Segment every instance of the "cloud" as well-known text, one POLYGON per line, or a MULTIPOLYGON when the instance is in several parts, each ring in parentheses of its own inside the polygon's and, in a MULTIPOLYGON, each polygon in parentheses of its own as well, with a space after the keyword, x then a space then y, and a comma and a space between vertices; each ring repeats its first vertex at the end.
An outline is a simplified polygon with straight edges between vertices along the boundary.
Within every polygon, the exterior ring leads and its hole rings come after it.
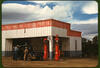
POLYGON ((61 5, 72 4, 74 2, 72 1, 29 1, 27 2, 31 2, 39 4, 46 5, 48 3, 56 3, 57 5, 61 5))
POLYGON ((85 6, 84 5, 82 9, 83 13, 88 14, 97 14, 98 12, 98 5, 96 1, 92 1, 88 2, 85 6))
POLYGON ((27 1, 30 2, 35 2, 36 3, 45 5, 47 3, 56 2, 54 1, 27 1))
MULTIPOLYGON (((74 12, 77 10, 81 10, 82 7, 82 12, 78 12, 80 13, 84 12, 83 13, 91 15, 96 13, 98 12, 94 12, 94 10, 89 8, 91 8, 91 5, 92 4, 92 6, 95 6, 95 2, 92 3, 90 4, 90 2, 86 3, 88 2, 84 2, 84 3, 80 1, 81 2, 61 1, 56 1, 56 4, 55 7, 54 5, 52 10, 48 5, 45 4, 50 3, 51 5, 51 2, 55 2, 55 1, 46 1, 40 2, 42 1, 36 1, 36 3, 39 3, 34 5, 33 4, 29 4, 25 5, 26 4, 12 3, 8 3, 2 4, 2 24, 9 24, 23 22, 38 20, 41 20, 51 18, 59 20, 73 24, 72 25, 72 29, 74 30, 78 30, 82 32, 82 36, 84 36, 88 38, 87 36, 89 36, 89 34, 92 34, 98 33, 98 28, 97 30, 98 24, 98 18, 96 17, 97 18, 92 18, 84 20, 76 20, 75 17, 73 17, 74 12), (44 7, 40 7, 42 6, 40 4, 45 5, 44 7), (87 11, 88 8, 89 10, 87 11), (90 10, 92 11, 89 11, 90 10), (93 4, 94 3, 94 5, 93 4)), ((28 1, 30 2, 34 2, 35 1, 28 1)), ((95 11, 96 11, 96 7, 95 10, 95 11)), ((90 35, 92 36, 94 35, 90 35)), ((76 15, 77 17, 77 14, 76 15)))
POLYGON ((92 40, 97 34, 98 36, 98 33, 93 34, 84 35, 81 37, 88 39, 88 40, 92 40))
POLYGON ((85 20, 72 20, 71 30, 72 28, 72 30, 76 30, 82 32, 82 37, 83 37, 87 39, 92 40, 93 37, 97 35, 98 35, 98 18, 91 18, 93 19, 85 20))
POLYGON ((98 18, 96 18, 98 17, 87 20, 75 20, 71 21, 74 23, 71 24, 93 24, 98 23, 98 18))
POLYGON ((15 3, 9 3, 5 4, 2 4, 2 12, 3 24, 8 24, 12 22, 12 23, 15 22, 20 22, 29 21, 38 20, 52 18, 60 20, 59 19, 61 20, 66 18, 67 17, 71 16, 72 15, 70 11, 71 7, 70 9, 70 5, 63 6, 59 5, 57 5, 54 7, 52 8, 54 9, 50 9, 48 6, 42 7, 39 6, 41 5, 26 5, 15 3))
POLYGON ((71 26, 73 30, 76 30, 82 32, 82 37, 86 38, 87 39, 92 40, 93 37, 97 35, 98 35, 98 24, 96 23, 94 24, 72 24, 72 26, 71 26))
POLYGON ((82 34, 91 34, 98 33, 98 24, 72 24, 72 26, 71 26, 73 30, 78 30, 82 32, 82 34))

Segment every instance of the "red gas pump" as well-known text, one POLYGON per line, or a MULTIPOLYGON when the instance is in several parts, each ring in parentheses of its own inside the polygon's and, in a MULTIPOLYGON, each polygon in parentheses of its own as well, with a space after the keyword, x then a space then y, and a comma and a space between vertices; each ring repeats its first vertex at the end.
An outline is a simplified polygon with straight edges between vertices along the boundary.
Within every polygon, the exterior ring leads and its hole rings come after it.
POLYGON ((56 41, 55 48, 55 59, 56 61, 59 60, 60 52, 58 42, 59 39, 57 34, 55 40, 56 41))
POLYGON ((48 39, 46 38, 45 37, 43 41, 44 43, 44 54, 43 59, 46 60, 47 60, 48 55, 47 46, 46 42, 44 42, 48 39))

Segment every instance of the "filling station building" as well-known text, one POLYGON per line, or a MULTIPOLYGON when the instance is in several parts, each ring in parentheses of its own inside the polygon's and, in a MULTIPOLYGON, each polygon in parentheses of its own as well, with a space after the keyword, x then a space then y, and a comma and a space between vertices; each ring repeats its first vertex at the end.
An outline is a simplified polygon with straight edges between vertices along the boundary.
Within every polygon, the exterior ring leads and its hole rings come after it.
POLYGON ((43 39, 46 38, 48 39, 48 51, 49 55, 48 57, 52 58, 54 54, 55 48, 55 40, 54 40, 56 35, 58 35, 59 39, 58 43, 59 43, 60 52, 61 50, 66 58, 68 56, 74 57, 75 56, 80 56, 82 55, 82 51, 81 36, 81 32, 73 30, 71 30, 71 25, 68 23, 52 19, 46 19, 48 20, 43 20, 28 22, 22 23, 12 24, 2 25, 2 56, 12 56, 13 46, 17 45, 17 43, 21 43, 23 42, 21 41, 27 42, 27 40, 29 44, 33 46, 32 47, 36 53, 42 54, 43 52, 43 39), (21 42, 19 42, 20 40, 21 42))

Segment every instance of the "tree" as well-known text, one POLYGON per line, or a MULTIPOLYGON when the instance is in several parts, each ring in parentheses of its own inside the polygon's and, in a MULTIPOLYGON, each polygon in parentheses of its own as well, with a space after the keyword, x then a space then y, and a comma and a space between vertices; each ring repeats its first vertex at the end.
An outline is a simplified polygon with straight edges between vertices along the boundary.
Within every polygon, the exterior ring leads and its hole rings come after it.
POLYGON ((98 56, 98 36, 95 36, 92 40, 93 52, 94 55, 97 56, 98 56))
POLYGON ((87 38, 82 38, 82 50, 83 56, 87 57, 98 56, 98 36, 96 36, 91 40, 93 41, 89 40, 85 39, 87 38))

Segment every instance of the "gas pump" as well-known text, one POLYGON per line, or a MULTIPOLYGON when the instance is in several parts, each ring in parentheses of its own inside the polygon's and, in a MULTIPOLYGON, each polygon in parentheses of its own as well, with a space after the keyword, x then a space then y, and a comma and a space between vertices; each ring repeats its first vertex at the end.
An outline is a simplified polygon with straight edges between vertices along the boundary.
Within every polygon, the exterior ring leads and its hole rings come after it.
POLYGON ((48 55, 47 46, 46 42, 47 38, 44 38, 43 43, 44 41, 44 54, 43 59, 46 60, 47 60, 48 55))
POLYGON ((60 53, 58 41, 59 39, 57 34, 55 40, 56 41, 55 46, 55 59, 56 61, 59 60, 60 53))

